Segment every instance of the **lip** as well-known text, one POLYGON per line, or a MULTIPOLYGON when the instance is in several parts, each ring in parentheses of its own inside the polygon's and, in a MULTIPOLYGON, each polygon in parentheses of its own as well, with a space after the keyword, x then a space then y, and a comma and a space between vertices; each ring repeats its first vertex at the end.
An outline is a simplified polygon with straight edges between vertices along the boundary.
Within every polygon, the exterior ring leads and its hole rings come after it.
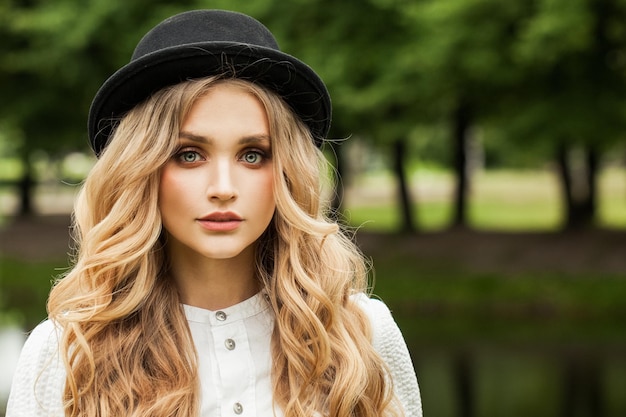
POLYGON ((243 218, 234 212, 213 212, 206 216, 197 219, 198 223, 205 229, 211 231, 223 232, 235 230, 240 226, 243 221, 243 218))

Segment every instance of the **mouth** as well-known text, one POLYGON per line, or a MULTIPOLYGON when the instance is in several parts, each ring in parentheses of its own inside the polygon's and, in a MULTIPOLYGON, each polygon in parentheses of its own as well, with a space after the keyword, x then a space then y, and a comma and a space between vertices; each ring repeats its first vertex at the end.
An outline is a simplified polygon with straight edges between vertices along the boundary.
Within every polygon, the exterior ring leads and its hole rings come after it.
POLYGON ((238 214, 231 212, 215 212, 208 215, 198 219, 199 221, 220 222, 242 221, 243 219, 238 214))
POLYGON ((235 213, 229 212, 215 212, 196 220, 205 229, 211 231, 222 232, 231 231, 237 229, 243 221, 243 218, 235 213))

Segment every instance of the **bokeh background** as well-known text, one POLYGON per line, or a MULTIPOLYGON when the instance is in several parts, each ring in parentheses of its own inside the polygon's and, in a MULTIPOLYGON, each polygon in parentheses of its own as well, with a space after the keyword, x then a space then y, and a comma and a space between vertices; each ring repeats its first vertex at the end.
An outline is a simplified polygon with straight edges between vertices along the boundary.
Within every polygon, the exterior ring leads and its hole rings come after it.
POLYGON ((135 44, 149 28, 171 14, 193 8, 224 8, 248 13, 265 23, 275 34, 282 48, 309 63, 326 81, 333 98, 334 116, 331 137, 337 141, 325 151, 338 170, 329 173, 329 195, 338 218, 356 230, 355 237, 373 264, 374 292, 389 304, 407 339, 421 386, 424 415, 441 417, 552 416, 626 416, 626 0, 217 0, 213 1, 109 0, 0 0, 0 416, 4 407, 17 354, 27 332, 46 316, 45 301, 53 278, 68 268, 69 219, 75 194, 94 161, 86 142, 86 114, 96 90, 111 73, 128 61, 135 44))

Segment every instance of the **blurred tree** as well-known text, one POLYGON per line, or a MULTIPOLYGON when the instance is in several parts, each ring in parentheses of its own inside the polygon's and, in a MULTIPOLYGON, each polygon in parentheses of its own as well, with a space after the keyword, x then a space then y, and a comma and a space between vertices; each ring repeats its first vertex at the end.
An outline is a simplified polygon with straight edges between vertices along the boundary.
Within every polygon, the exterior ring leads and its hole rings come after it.
MULTIPOLYGON (((420 29, 415 31, 413 62, 419 73, 420 85, 412 84, 409 88, 419 91, 419 103, 429 102, 438 113, 449 115, 453 155, 452 161, 457 177, 453 225, 466 226, 466 210, 470 180, 467 149, 472 126, 495 123, 511 140, 520 144, 524 152, 540 155, 550 148, 558 165, 566 211, 565 227, 575 227, 591 224, 595 213, 595 186, 600 154, 604 147, 622 139, 626 121, 622 99, 624 95, 624 69, 626 62, 626 2, 622 0, 539 0, 532 2, 500 2, 496 0, 424 0, 410 4, 407 11, 420 29)), ((404 8, 405 2, 394 2, 404 8)))
POLYGON ((550 144, 558 169, 565 210, 564 228, 576 228, 593 225, 596 213, 596 186, 600 157, 603 151, 617 142, 623 141, 626 128, 626 113, 623 99, 626 93, 626 0, 536 0, 533 5, 532 14, 526 21, 515 46, 516 64, 523 72, 524 76, 506 108, 504 123, 511 139, 532 146, 550 144))
MULTIPOLYGON (((242 0, 183 0, 175 2, 164 0, 92 0, 78 8, 74 0, 0 0, 0 93, 0 124, 16 145, 10 148, 24 161, 22 213, 30 212, 30 189, 35 179, 29 166, 35 151, 43 151, 53 156, 87 147, 85 123, 90 102, 101 82, 127 61, 139 37, 164 17, 192 7, 224 8, 242 11, 260 19, 276 34, 282 49, 302 58, 320 73, 333 95, 334 115, 331 136, 340 139, 353 136, 370 141, 378 152, 390 152, 397 181, 403 231, 415 231, 413 203, 406 172, 407 142, 432 129, 423 126, 441 126, 442 117, 446 118, 452 140, 451 155, 457 178, 454 225, 465 225, 470 176, 467 150, 472 126, 490 125, 517 146, 510 149, 540 154, 547 149, 558 156, 569 225, 588 223, 593 214, 595 174, 603 147, 621 139, 625 122, 622 101, 626 60, 626 0, 536 0, 529 2, 503 2, 495 0, 341 0, 246 1, 242 0)), ((339 169, 343 169, 341 147, 336 146, 339 169)), ((507 150, 506 140, 498 146, 507 150)))
MULTIPOLYGON (((397 178, 399 206, 402 220, 400 226, 401 231, 411 232, 415 230, 413 203, 404 165, 407 156, 404 151, 409 134, 414 127, 419 116, 415 102, 420 97, 415 87, 417 73, 411 57, 415 36, 413 23, 393 1, 369 0, 347 0, 339 2, 328 0, 300 0, 289 2, 276 2, 263 20, 276 34, 284 50, 298 55, 319 72, 332 94, 334 111, 331 137, 338 138, 337 145, 346 137, 353 136, 369 141, 379 151, 392 151, 393 169, 397 178)), ((341 162, 341 146, 335 146, 335 150, 341 162)))
POLYGON ((500 99, 520 78, 521 74, 515 67, 511 48, 528 8, 526 2, 503 2, 496 0, 423 0, 414 4, 410 11, 415 25, 421 28, 419 38, 415 39, 414 65, 419 69, 423 86, 419 87, 426 101, 438 112, 447 116, 450 128, 452 159, 456 180, 452 226, 467 227, 467 205, 471 180, 469 147, 472 127, 479 124, 500 106, 500 99))
POLYGON ((72 150, 81 150, 87 147, 86 130, 87 113, 91 100, 100 84, 121 65, 127 62, 137 41, 144 32, 158 20, 181 8, 184 2, 174 6, 168 1, 135 0, 131 2, 120 0, 93 0, 78 7, 74 0, 58 0, 54 2, 43 0, 2 0, 0 19, 0 35, 3 40, 0 47, 0 90, 3 99, 0 103, 0 118, 2 125, 11 126, 16 134, 9 139, 16 141, 16 153, 23 162, 24 168, 20 188, 21 201, 20 214, 27 215, 33 211, 30 197, 35 180, 32 169, 33 153, 43 151, 55 158, 72 150))
MULTIPOLYGON (((355 136, 366 138, 385 150, 392 149, 398 183, 403 230, 414 231, 413 208, 404 166, 406 141, 417 117, 415 102, 419 96, 417 89, 407 87, 415 84, 416 73, 412 57, 414 24, 393 1, 369 0, 348 0, 341 2, 326 0, 295 0, 289 3, 270 0, 256 2, 215 0, 211 2, 191 1, 176 3, 140 0, 128 3, 121 0, 93 0, 79 10, 71 0, 59 0, 52 5, 44 0, 10 0, 2 29, 10 40, 0 61, 2 95, 12 98, 0 106, 0 117, 9 120, 23 132, 19 150, 27 168, 34 151, 41 150, 57 155, 86 146, 84 126, 90 101, 101 82, 127 60, 140 35, 162 17, 190 7, 209 7, 239 10, 259 18, 275 33, 283 49, 300 57, 320 73, 333 93, 335 114, 331 135, 336 138, 355 136)), ((29 196, 32 177, 26 168, 22 190, 23 200, 22 213, 30 212, 29 196)), ((342 162, 340 149, 337 145, 338 162, 342 162)))
MULTIPOLYGON (((568 147, 574 138, 543 127, 547 119, 557 119, 571 129, 571 97, 566 97, 563 103, 546 104, 545 96, 555 87, 551 64, 576 74, 577 70, 567 60, 566 53, 588 29, 582 23, 589 21, 588 13, 595 10, 611 11, 601 4, 610 0, 540 0, 533 2, 502 2, 495 0, 425 0, 410 2, 395 0, 347 0, 340 2, 325 0, 297 0, 292 2, 273 3, 256 9, 257 16, 275 31, 284 49, 302 57, 319 71, 333 93, 334 109, 333 136, 341 138, 352 135, 369 140, 382 150, 390 150, 398 185, 403 231, 414 231, 412 200, 406 176, 406 142, 422 124, 439 124, 443 114, 448 117, 452 141, 451 158, 457 178, 453 224, 461 227, 467 224, 466 211, 470 182, 469 150, 472 127, 483 124, 495 124, 500 131, 512 136, 509 119, 519 119, 527 128, 516 147, 510 145, 510 152, 524 151, 537 160, 549 149, 556 153, 557 145, 565 136, 568 147), (542 44, 548 37, 551 41, 547 51, 542 44), (554 58, 546 59, 546 52, 554 58), (552 111, 545 111, 548 104, 552 111)), ((562 174, 564 194, 571 202, 576 191, 569 180, 573 174, 562 174)), ((575 91, 582 98, 594 97, 593 90, 581 91, 575 81, 567 85, 568 95, 575 91)), ((592 151, 585 159, 592 172, 597 160, 592 151)), ((592 55, 601 50, 598 43, 585 45, 592 55)), ((622 112, 619 103, 608 104, 613 114, 622 112)), ((597 64, 603 61, 589 55, 586 59, 597 64)), ((594 126, 581 116, 577 123, 594 126)), ((614 25, 596 32, 617 30, 614 25)), ((578 172, 569 166, 561 172, 578 172)), ((614 78, 603 80, 609 84, 615 82, 614 78)), ((562 164, 572 159, 561 157, 562 164)), ((339 146, 337 160, 342 161, 339 146)), ((587 174, 587 184, 594 184, 587 174)))

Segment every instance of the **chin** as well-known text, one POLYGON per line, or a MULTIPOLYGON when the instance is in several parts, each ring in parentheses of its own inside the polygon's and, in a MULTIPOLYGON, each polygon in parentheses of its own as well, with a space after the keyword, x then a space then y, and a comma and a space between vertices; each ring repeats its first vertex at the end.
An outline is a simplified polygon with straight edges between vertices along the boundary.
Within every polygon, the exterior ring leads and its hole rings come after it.
POLYGON ((208 259, 219 260, 227 260, 237 258, 243 256, 247 252, 245 247, 243 248, 238 247, 234 248, 230 248, 227 246, 223 246, 218 248, 213 247, 211 248, 205 248, 205 250, 201 251, 200 254, 201 255, 208 259))
POLYGON ((240 252, 219 252, 217 253, 213 252, 211 253, 207 253, 203 254, 205 258, 209 259, 218 260, 228 260, 236 258, 242 253, 240 252))

